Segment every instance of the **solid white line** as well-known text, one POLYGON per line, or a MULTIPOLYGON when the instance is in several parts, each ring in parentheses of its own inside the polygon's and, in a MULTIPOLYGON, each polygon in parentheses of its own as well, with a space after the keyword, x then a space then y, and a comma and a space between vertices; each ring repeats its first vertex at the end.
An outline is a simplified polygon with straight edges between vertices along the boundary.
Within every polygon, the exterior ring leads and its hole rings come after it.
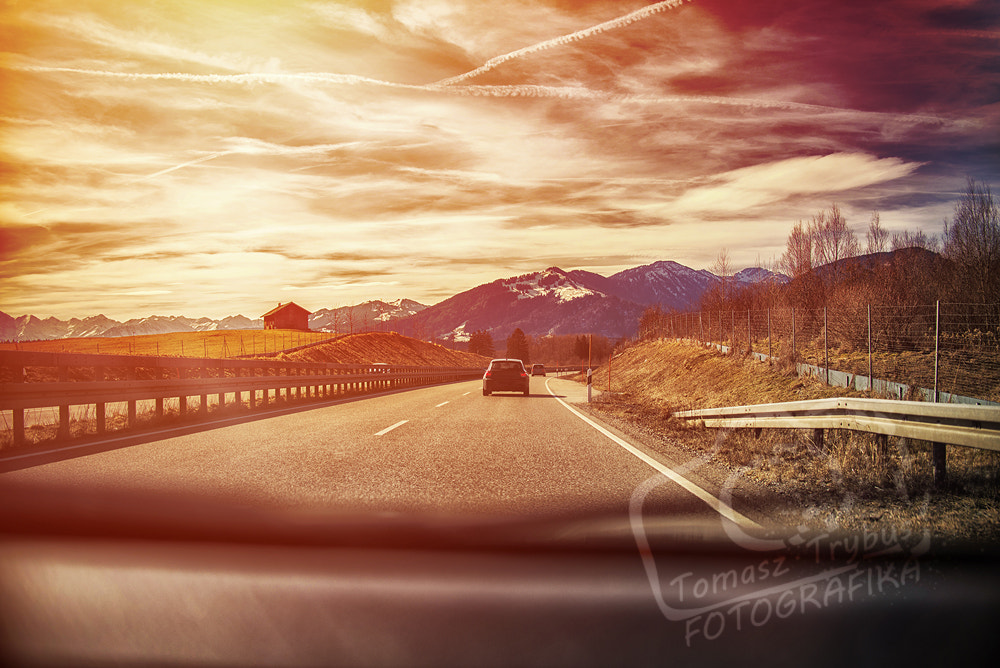
POLYGON ((448 401, 445 401, 435 406, 435 408, 443 406, 451 402, 448 401))
POLYGON ((623 448, 703 501, 718 513, 737 524, 745 527, 756 528, 763 528, 759 524, 743 515, 710 493, 674 471, 668 467, 612 433, 569 405, 553 392, 546 380, 546 388, 553 397, 572 413, 623 448))
POLYGON ((374 434, 376 436, 381 436, 399 427, 408 422, 408 420, 403 420, 374 434))

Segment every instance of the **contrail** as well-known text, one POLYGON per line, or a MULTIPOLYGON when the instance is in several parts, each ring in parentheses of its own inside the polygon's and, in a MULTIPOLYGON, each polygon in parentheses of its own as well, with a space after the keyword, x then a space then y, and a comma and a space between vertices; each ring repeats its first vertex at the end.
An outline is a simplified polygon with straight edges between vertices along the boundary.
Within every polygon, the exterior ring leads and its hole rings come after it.
POLYGON ((337 85, 367 85, 415 90, 429 90, 427 86, 396 83, 387 81, 354 75, 318 72, 296 73, 254 73, 230 74, 153 73, 140 73, 43 66, 22 66, 9 68, 22 71, 37 72, 68 73, 131 80, 170 80, 197 83, 223 84, 227 83, 244 84, 267 83, 284 83, 298 81, 313 83, 327 83, 337 85))
POLYGON ((482 65, 466 73, 438 81, 430 85, 435 87, 448 86, 473 78, 498 66, 510 60, 551 48, 560 46, 610 30, 626 26, 672 8, 682 5, 685 0, 666 0, 639 9, 617 18, 572 33, 548 40, 492 58, 482 65))

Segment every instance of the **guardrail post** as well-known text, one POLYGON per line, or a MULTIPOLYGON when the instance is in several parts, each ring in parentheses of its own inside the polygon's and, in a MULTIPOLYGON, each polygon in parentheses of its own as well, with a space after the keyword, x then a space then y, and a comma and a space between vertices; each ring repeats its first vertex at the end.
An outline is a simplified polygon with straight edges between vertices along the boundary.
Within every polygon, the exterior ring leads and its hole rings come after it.
MULTIPOLYGON (((224 360, 219 360, 218 375, 221 384, 225 379, 225 373, 224 360)), ((221 413, 225 407, 225 392, 220 392, 218 395, 218 411, 221 413)), ((223 344, 225 340, 223 337, 223 344)))
MULTIPOLYGON (((106 404, 102 402, 95 404, 96 420, 96 434, 103 435, 106 431, 106 404)), ((105 368, 102 366, 96 366, 94 369, 94 381, 105 381, 105 368)))
MULTIPOLYGON (((59 417, 58 438, 68 438, 70 431, 70 409, 69 405, 59 405, 59 417)), ((59 378, 60 382, 66 382, 69 380, 68 373, 68 366, 63 365, 58 368, 59 378)))
POLYGON ((813 441, 816 447, 821 451, 825 450, 824 439, 824 430, 821 428, 817 428, 813 430, 813 441))
MULTIPOLYGON (((208 394, 201 394, 200 399, 199 412, 202 416, 207 415, 208 403, 208 394)), ((200 373, 200 379, 208 379, 208 367, 202 366, 200 373)), ((207 347, 207 339, 204 339, 205 344, 207 347)))
MULTIPOLYGON (((183 417, 186 413, 187 409, 187 398, 184 394, 178 397, 179 416, 183 417)), ((184 371, 184 366, 179 366, 177 370, 177 375, 178 379, 183 379, 184 371)))
MULTIPOLYGON (((15 408, 13 411, 13 441, 15 445, 21 445, 25 443, 24 408, 15 408)), ((25 370, 23 366, 19 365, 13 367, 13 383, 25 383, 25 370)))
MULTIPOLYGON (((137 401, 134 399, 127 401, 127 424, 130 429, 135 428, 137 421, 137 401)), ((136 367, 131 365, 126 368, 126 376, 128 380, 132 381, 136 380, 136 367)))
MULTIPOLYGON (((242 408, 242 392, 237 388, 234 392, 234 406, 238 409, 242 408)), ((241 367, 237 365, 233 369, 233 377, 238 379, 241 375, 241 367)))
POLYGON ((934 485, 938 490, 942 489, 946 486, 947 482, 946 451, 946 444, 935 442, 932 445, 932 454, 934 473, 934 485))

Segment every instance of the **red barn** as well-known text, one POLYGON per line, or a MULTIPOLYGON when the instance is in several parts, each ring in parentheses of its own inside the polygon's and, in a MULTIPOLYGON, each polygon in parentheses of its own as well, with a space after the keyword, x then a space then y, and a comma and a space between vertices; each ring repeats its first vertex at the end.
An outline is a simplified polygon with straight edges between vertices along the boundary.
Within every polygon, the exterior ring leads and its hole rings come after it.
POLYGON ((293 302, 283 304, 279 303, 277 307, 266 313, 262 317, 264 321, 264 329, 293 329, 309 331, 308 318, 310 312, 293 302))

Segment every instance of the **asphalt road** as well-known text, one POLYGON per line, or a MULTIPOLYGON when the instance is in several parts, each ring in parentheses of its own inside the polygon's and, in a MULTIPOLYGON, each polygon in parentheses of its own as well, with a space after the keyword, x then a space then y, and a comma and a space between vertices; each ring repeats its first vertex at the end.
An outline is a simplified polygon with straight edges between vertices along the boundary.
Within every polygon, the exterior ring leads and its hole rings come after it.
MULTIPOLYGON (((724 525, 709 495, 662 467, 656 458, 574 413, 587 389, 567 380, 532 378, 530 398, 513 393, 483 397, 476 381, 387 394, 98 452, 67 450, 63 459, 0 474, 0 515, 12 529, 0 543, 0 663, 7 665, 538 665, 731 665, 759 656, 775 666, 844 666, 893 662, 911 665, 967 664, 996 653, 997 570, 990 560, 946 560, 923 567, 910 552, 919 537, 867 533, 812 542, 792 551, 792 543, 685 543, 686 534, 663 533, 648 543, 629 521, 630 504, 642 497, 643 523, 654 517, 682 518, 693 526, 724 525), (304 522, 310 540, 283 532, 285 517, 299 519, 331 508, 370 517, 461 516, 457 533, 504 533, 504 522, 476 522, 475 518, 604 517, 628 539, 602 543, 587 522, 553 522, 558 540, 537 543, 457 541, 433 524, 430 542, 311 540, 314 529, 338 534, 355 528, 344 523, 304 522), (228 520, 269 522, 276 515, 259 509, 292 509, 260 536, 212 533, 228 520), (123 503, 112 507, 130 529, 153 518, 156 531, 134 534, 91 521, 109 509, 99 498, 123 503), (52 532, 22 520, 38 504, 52 532), (159 492, 178 503, 167 509, 139 504, 159 492), (867 545, 863 558, 847 557, 850 546, 867 545), (225 500, 215 506, 184 501, 203 497, 225 500), (85 493, 46 496, 62 488, 85 493), (251 508, 247 514, 228 513, 234 506, 251 508), (73 522, 90 523, 76 535, 73 522)), ((390 522, 379 525, 394 532, 406 524, 390 522)))
MULTIPOLYGON (((657 471, 573 413, 564 403, 586 401, 586 387, 564 379, 533 377, 530 397, 511 393, 482 397, 480 381, 443 385, 360 400, 79 456, 75 453, 65 459, 2 474, 0 479, 60 488, 128 492, 156 492, 279 508, 339 510, 348 512, 419 513, 460 516, 616 515, 627 512, 632 494, 657 471)), ((712 521, 719 516, 708 504, 677 484, 659 485, 644 501, 645 511, 712 521)))

